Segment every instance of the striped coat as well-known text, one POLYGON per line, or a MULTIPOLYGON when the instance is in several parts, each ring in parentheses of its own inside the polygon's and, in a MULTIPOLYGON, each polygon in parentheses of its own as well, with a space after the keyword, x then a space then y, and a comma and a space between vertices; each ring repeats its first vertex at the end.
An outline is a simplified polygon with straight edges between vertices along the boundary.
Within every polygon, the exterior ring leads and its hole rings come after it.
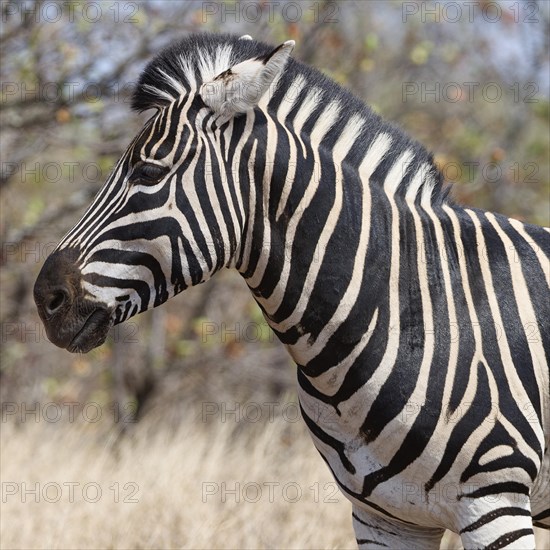
POLYGON ((466 548, 534 547, 532 517, 538 526, 550 526, 550 460, 549 456, 550 404, 549 358, 550 352, 550 238, 548 230, 494 214, 453 204, 430 154, 396 127, 384 121, 355 97, 316 71, 289 58, 294 43, 289 40, 275 49, 259 42, 227 36, 196 35, 163 50, 144 70, 133 98, 134 109, 155 111, 128 148, 92 205, 47 260, 35 286, 35 300, 51 341, 72 351, 87 351, 103 342, 109 328, 207 279, 223 267, 235 267, 242 275, 272 328, 298 365, 299 396, 304 419, 315 444, 344 493, 351 501, 358 545, 366 547, 437 548, 445 527, 459 533, 466 548))

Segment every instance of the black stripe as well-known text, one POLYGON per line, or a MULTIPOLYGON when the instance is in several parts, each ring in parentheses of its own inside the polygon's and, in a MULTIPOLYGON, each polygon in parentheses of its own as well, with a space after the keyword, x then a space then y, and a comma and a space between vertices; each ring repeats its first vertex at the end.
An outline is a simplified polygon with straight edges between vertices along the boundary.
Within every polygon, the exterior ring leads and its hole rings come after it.
POLYGON ((479 519, 465 527, 460 531, 460 534, 467 532, 476 530, 485 525, 503 516, 529 516, 531 515, 529 511, 522 508, 514 507, 505 507, 490 512, 483 515, 479 519))
POLYGON ((485 550, 497 550, 503 548, 507 546, 511 543, 525 536, 533 535, 533 530, 528 528, 522 529, 513 531, 506 534, 500 537, 493 542, 487 546, 485 550))
POLYGON ((549 508, 533 517, 533 520, 539 520, 544 519, 550 517, 550 508, 549 508))
POLYGON ((345 445, 340 441, 327 434, 306 414, 302 406, 300 405, 301 414, 307 426, 314 436, 321 441, 332 448, 338 453, 340 460, 344 466, 351 474, 355 474, 356 471, 354 465, 349 460, 345 454, 345 445))
MULTIPOLYGON (((381 530, 381 528, 377 526, 373 526, 367 523, 363 520, 357 516, 355 512, 352 512, 352 517, 357 521, 363 525, 368 528, 373 529, 381 530)), ((383 531, 387 533, 398 537, 402 535, 400 535, 392 531, 386 530, 388 529, 383 529, 383 531)))
POLYGON ((529 488, 524 484, 516 482, 501 482, 486 486, 471 492, 472 493, 466 493, 458 494, 457 499, 459 500, 463 498, 478 498, 490 495, 505 493, 520 494, 529 495, 529 488))
POLYGON ((472 477, 482 472, 493 472, 510 468, 522 468, 532 480, 538 474, 538 465, 522 453, 515 438, 507 431, 500 421, 496 421, 492 429, 477 447, 468 466, 463 471, 460 478, 460 483, 465 483, 472 477), (481 465, 481 458, 495 447, 496 442, 500 445, 508 446, 513 451, 505 456, 500 456, 481 465))
MULTIPOLYGON (((491 410, 491 399, 486 368, 482 363, 478 363, 477 368, 478 381, 474 398, 466 413, 462 415, 452 429, 452 432, 448 440, 444 453, 440 458, 438 466, 431 478, 425 485, 425 492, 428 493, 448 472, 470 436, 487 417, 491 410)), ((472 370, 476 367, 472 365, 472 370)))
POLYGON ((387 547, 389 546, 385 544, 371 539, 356 539, 358 545, 363 544, 375 544, 382 547, 387 547))

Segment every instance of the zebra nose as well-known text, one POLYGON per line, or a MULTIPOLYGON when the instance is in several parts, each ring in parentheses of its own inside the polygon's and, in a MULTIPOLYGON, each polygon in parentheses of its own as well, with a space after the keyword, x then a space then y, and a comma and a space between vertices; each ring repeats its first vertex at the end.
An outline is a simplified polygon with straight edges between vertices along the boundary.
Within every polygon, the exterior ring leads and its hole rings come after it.
POLYGON ((73 289, 78 288, 78 283, 80 279, 80 273, 75 264, 77 252, 72 250, 62 250, 60 251, 55 251, 47 258, 35 283, 34 290, 34 298, 39 311, 44 321, 48 321, 65 310, 68 310, 76 298, 76 293, 73 289))
POLYGON ((44 309, 46 314, 51 317, 60 310, 61 310, 66 303, 70 300, 70 296, 68 291, 65 287, 60 287, 52 290, 44 299, 44 309))

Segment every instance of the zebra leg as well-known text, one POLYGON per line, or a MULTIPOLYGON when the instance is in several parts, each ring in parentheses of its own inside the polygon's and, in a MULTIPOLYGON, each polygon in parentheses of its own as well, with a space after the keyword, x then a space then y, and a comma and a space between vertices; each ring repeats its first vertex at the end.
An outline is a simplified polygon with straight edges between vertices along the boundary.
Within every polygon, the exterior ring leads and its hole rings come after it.
POLYGON ((484 548, 495 550, 501 548, 526 550, 535 548, 535 540, 529 499, 524 495, 514 495, 509 499, 501 494, 497 500, 487 497, 474 499, 466 509, 462 509, 460 514, 462 527, 460 529, 461 542, 466 550, 484 548))
POLYGON ((356 539, 359 549, 377 549, 386 548, 394 550, 406 549, 411 550, 438 550, 445 529, 428 528, 406 524, 397 520, 393 520, 376 515, 354 505, 352 516, 356 539))

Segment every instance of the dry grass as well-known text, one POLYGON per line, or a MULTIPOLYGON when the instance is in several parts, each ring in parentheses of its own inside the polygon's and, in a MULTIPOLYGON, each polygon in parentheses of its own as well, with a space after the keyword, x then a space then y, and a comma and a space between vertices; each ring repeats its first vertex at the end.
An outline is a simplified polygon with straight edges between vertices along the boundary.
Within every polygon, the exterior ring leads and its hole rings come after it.
POLYGON ((349 504, 339 492, 332 496, 335 486, 326 467, 317 454, 301 423, 272 422, 261 427, 251 425, 238 435, 227 424, 207 425, 187 420, 175 434, 139 424, 132 433, 117 441, 114 429, 108 437, 100 436, 95 424, 56 426, 39 424, 16 427, 10 424, 2 425, 2 482, 26 483, 26 489, 38 483, 41 491, 38 504, 30 494, 23 503, 21 493, 11 496, 4 495, 2 506, 1 536, 3 548, 304 548, 308 547, 352 548, 354 544, 349 504), (95 487, 100 486, 102 495, 98 502, 86 502, 82 497, 84 483, 96 484, 88 486, 88 498, 95 499, 95 487), (48 502, 44 499, 56 500, 56 486, 46 483, 55 483, 64 490, 58 503, 48 502), (67 482, 76 482, 74 502, 69 502, 70 497, 67 482), (134 486, 139 488, 134 503, 126 502, 134 486), (120 484, 119 502, 115 502, 114 483, 120 484), (320 488, 318 500, 310 488, 316 483, 320 488), (268 483, 276 483, 270 497, 268 483), (222 499, 221 483, 228 490, 222 499), (228 492, 240 487, 239 496, 228 492), (297 500, 297 488, 303 493, 297 500))
MULTIPOLYGON (((1 434, 2 497, 1 540, 4 549, 163 548, 355 548, 348 501, 338 493, 326 467, 315 450, 301 421, 285 422, 282 418, 266 424, 248 424, 237 429, 221 422, 204 425, 190 414, 186 416, 175 433, 146 418, 121 437, 116 425, 109 428, 93 423, 48 424, 44 422, 20 424, 3 423, 1 434), (22 491, 39 488, 38 496, 28 492, 23 500, 22 491), (68 482, 74 482, 74 499, 70 494, 68 482), (223 498, 221 491, 223 482, 227 491, 223 498), (99 486, 102 496, 96 497, 99 486), (228 491, 238 489, 237 495, 228 491)), ((444 542, 444 548, 458 548, 457 539, 449 533, 444 542)))

